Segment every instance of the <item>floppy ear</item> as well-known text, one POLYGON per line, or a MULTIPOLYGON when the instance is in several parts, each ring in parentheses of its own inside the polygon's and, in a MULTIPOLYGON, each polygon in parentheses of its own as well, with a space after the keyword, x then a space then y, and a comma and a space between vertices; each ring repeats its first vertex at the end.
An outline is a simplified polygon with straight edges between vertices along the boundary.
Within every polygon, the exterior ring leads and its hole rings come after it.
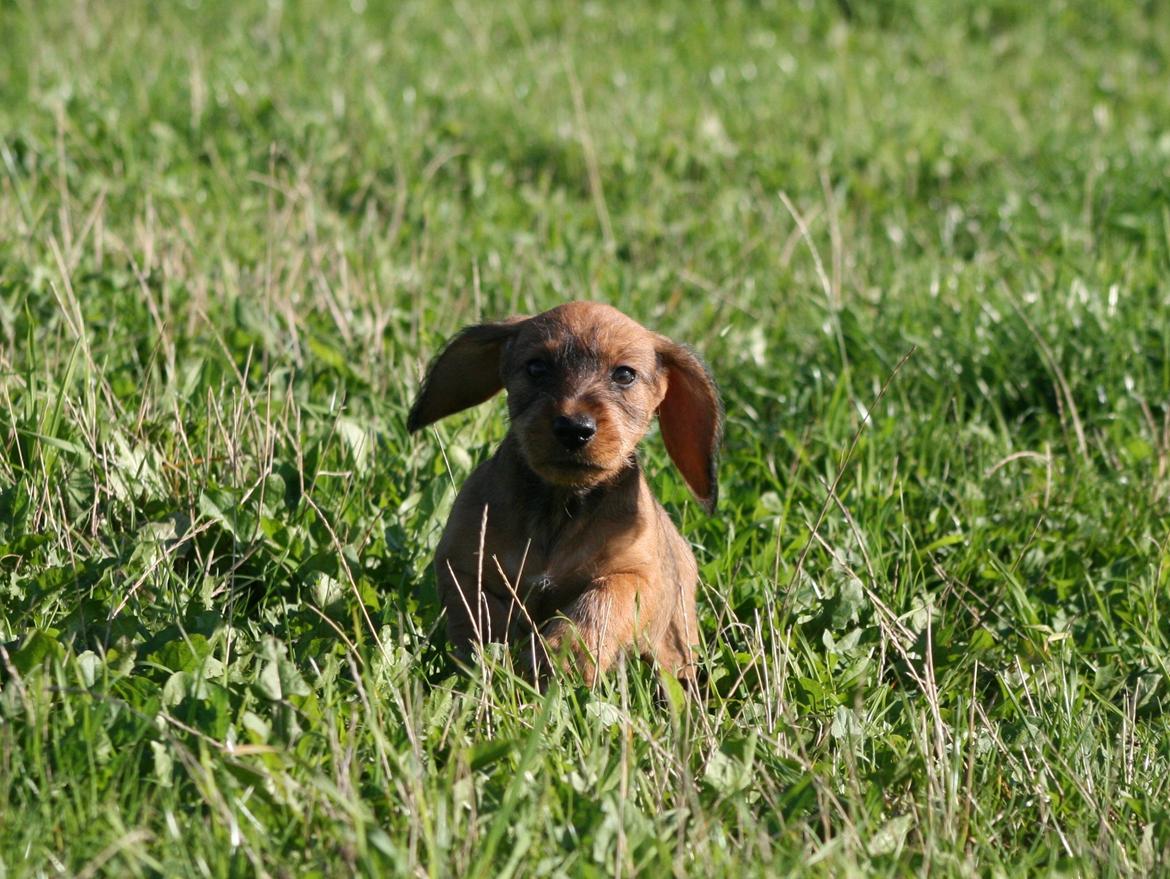
POLYGON ((501 322, 476 325, 465 328, 449 342, 432 363, 419 395, 408 415, 407 426, 411 433, 442 418, 485 401, 500 391, 504 385, 500 374, 501 356, 507 344, 514 336, 524 318, 514 317, 501 322))
POLYGON ((658 411, 661 432, 667 451, 704 509, 710 512, 714 509, 718 493, 716 468, 722 429, 722 409, 717 388, 704 363, 691 350, 662 337, 658 352, 659 360, 665 369, 667 387, 658 411))

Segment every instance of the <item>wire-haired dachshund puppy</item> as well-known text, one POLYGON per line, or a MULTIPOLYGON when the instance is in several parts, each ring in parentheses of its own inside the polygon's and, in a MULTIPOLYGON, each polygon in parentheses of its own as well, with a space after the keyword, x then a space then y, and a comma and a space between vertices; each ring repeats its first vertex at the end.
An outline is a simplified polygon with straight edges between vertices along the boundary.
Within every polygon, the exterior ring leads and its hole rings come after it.
POLYGON ((467 327, 451 341, 433 363, 407 421, 411 432, 507 390, 511 429, 494 456, 477 468, 458 494, 435 557, 439 596, 446 610, 448 635, 456 652, 466 658, 475 644, 515 639, 521 632, 537 631, 527 655, 531 673, 543 680, 553 663, 577 667, 589 685, 623 653, 634 650, 693 686, 695 668, 697 567, 692 552, 648 487, 634 451, 656 413, 667 451, 702 505, 710 512, 717 497, 716 462, 723 418, 717 389, 703 364, 690 350, 648 330, 611 306, 573 301, 536 316, 467 327))

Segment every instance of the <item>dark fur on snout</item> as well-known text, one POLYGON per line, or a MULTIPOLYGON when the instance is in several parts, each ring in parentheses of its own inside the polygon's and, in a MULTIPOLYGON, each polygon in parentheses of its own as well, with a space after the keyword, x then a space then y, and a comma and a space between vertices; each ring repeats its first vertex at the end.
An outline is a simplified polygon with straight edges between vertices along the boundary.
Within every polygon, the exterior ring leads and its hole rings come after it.
POLYGON ((589 683, 623 652, 636 651, 685 680, 693 680, 697 570, 692 552, 649 489, 637 462, 636 447, 657 414, 666 449, 702 505, 710 512, 717 498, 716 461, 723 419, 717 389, 703 364, 690 350, 648 330, 610 306, 575 301, 536 316, 468 327, 454 338, 434 362, 407 421, 411 432, 507 389, 511 429, 496 454, 475 471, 459 493, 436 554, 436 576, 452 645, 465 656, 477 642, 510 640, 538 629, 530 655, 536 672, 547 671, 552 657, 577 667, 589 683))

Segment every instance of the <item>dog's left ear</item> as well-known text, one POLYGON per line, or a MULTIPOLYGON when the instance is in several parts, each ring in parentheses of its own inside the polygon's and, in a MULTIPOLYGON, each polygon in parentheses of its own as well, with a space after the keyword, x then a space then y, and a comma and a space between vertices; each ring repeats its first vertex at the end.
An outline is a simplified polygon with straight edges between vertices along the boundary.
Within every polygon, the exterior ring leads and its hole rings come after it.
POLYGON ((722 431, 722 408, 717 388, 704 363, 689 349, 660 336, 658 347, 659 361, 666 373, 666 392, 658 410, 661 433, 668 452, 698 500, 707 512, 713 511, 718 496, 717 459, 722 431))
POLYGON ((501 358, 506 346, 526 318, 512 317, 503 321, 466 327, 448 343, 431 365, 419 396, 410 410, 407 421, 408 431, 414 432, 446 416, 486 401, 502 389, 501 358))

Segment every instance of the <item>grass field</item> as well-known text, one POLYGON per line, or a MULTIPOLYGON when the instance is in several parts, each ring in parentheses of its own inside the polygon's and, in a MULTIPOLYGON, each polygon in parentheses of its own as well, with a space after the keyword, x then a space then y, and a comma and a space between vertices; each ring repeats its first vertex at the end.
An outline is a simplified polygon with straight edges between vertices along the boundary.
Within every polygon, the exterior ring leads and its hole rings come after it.
POLYGON ((1170 8, 1152 1, 711 3, 272 3, 0 2, 0 876, 613 876, 1170 874, 1170 8), (500 400, 410 437, 404 418, 427 360, 456 328, 481 318, 541 310, 571 298, 600 298, 704 353, 721 385, 728 416, 717 514, 702 514, 652 435, 645 468, 700 560, 703 696, 695 705, 658 697, 653 671, 634 663, 591 692, 568 678, 542 698, 512 676, 506 652, 493 652, 470 677, 448 661, 429 560, 456 486, 504 435, 500 400))

